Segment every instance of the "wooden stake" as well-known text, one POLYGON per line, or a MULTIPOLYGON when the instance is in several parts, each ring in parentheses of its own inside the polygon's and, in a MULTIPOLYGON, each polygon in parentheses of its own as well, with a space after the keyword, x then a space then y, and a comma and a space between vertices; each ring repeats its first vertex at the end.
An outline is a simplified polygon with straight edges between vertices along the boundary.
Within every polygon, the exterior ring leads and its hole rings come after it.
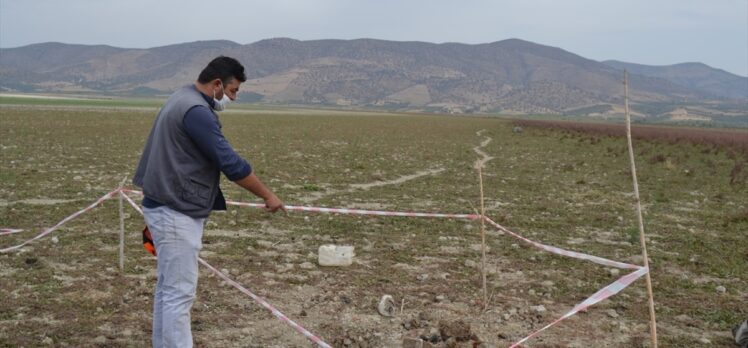
POLYGON ((480 195, 481 213, 480 211, 481 219, 481 242, 482 240, 481 249, 482 252, 481 267, 483 296, 484 310, 486 310, 488 306, 488 299, 486 279, 486 249, 485 226, 485 217, 484 196, 482 174, 482 165, 477 166, 479 177, 480 195))
MULTIPOLYGON (((239 210, 240 206, 236 206, 234 209, 235 214, 235 218, 234 219, 235 225, 238 225, 239 215, 239 210)), ((242 202, 243 202, 243 197, 245 192, 243 189, 240 193, 239 201, 242 202)))
POLYGON ((641 204, 639 193, 631 134, 631 125, 628 98, 628 73, 624 69, 624 82, 625 104, 626 127, 628 147, 636 205, 640 236, 640 242, 642 249, 642 253, 644 261, 644 265, 648 270, 645 276, 647 289, 649 298, 650 328, 652 343, 654 348, 658 347, 657 339, 656 324, 654 301, 649 264, 648 255, 646 245, 644 228, 641 204))
POLYGON ((121 191, 127 179, 126 176, 120 184, 119 189, 119 211, 120 229, 119 234, 120 238, 119 249, 119 265, 120 271, 124 272, 124 243, 125 245, 124 220, 123 195, 121 191))

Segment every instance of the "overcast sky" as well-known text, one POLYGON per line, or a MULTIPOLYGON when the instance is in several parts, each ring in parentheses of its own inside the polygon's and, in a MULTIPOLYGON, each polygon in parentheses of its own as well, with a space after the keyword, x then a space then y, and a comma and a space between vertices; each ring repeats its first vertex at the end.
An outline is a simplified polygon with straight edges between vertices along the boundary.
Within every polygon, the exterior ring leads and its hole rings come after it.
POLYGON ((0 47, 7 48, 49 41, 83 44, 105 44, 120 47, 145 48, 199 40, 225 39, 245 44, 267 38, 288 37, 302 40, 371 38, 402 41, 485 43, 511 38, 517 38, 564 49, 590 59, 601 60, 612 59, 651 65, 665 65, 683 62, 700 62, 744 76, 748 76, 748 0, 517 0, 513 1, 469 0, 268 0, 264 1, 146 0, 0 0, 0 47))

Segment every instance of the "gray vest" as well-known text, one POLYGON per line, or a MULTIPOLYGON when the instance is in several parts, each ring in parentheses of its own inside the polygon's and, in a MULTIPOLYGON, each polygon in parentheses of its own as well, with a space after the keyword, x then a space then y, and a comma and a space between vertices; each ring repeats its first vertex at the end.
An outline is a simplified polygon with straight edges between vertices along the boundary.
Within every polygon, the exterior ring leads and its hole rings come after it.
POLYGON ((145 196, 184 214, 196 218, 203 218, 208 216, 212 210, 225 209, 225 201, 219 187, 220 171, 196 146, 185 131, 183 123, 184 116, 192 107, 200 105, 211 109, 200 92, 193 86, 185 86, 170 96, 158 114, 146 144, 133 180, 134 184, 142 188, 145 196))

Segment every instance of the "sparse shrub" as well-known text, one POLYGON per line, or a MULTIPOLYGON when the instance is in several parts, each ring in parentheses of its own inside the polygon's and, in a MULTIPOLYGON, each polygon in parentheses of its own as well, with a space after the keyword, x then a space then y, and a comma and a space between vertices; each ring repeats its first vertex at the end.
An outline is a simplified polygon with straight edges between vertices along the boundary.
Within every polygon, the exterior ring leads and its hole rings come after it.
POLYGON ((305 183, 302 188, 307 191, 320 191, 320 189, 317 185, 309 183, 305 183))
POLYGON ((660 163, 665 162, 666 158, 664 155, 660 154, 659 154, 650 158, 649 162, 652 164, 660 163))
POLYGON ((727 214, 724 225, 726 226, 726 225, 738 223, 744 223, 748 222, 748 209, 744 209, 744 210, 731 213, 732 214, 727 214))
POLYGON ((495 221, 500 224, 504 224, 508 223, 512 216, 511 214, 504 211, 502 211, 497 214, 496 213, 495 221))
POLYGON ((658 203, 666 203, 670 202, 670 199, 668 195, 659 191, 654 193, 654 201, 658 203))
POLYGON ((734 166, 730 173, 730 185, 734 185, 743 183, 747 183, 746 182, 748 178, 748 174, 744 170, 745 162, 741 161, 737 161, 734 166))
POLYGON ((627 237, 627 241, 633 245, 637 245, 639 242, 639 231, 638 227, 631 227, 626 230, 627 237))
MULTIPOLYGON (((742 130, 733 130, 658 126, 643 125, 632 125, 632 137, 635 139, 674 144, 682 142, 706 146, 702 151, 705 154, 730 149, 748 158, 748 134, 742 130)), ((545 129, 554 129, 572 133, 593 135, 594 136, 609 136, 626 137, 625 125, 621 124, 575 122, 567 121, 533 120, 518 120, 513 123, 524 128, 531 127, 545 129)), ((580 138, 579 142, 584 142, 584 138, 580 138)), ((590 140, 593 144, 598 141, 590 140)))

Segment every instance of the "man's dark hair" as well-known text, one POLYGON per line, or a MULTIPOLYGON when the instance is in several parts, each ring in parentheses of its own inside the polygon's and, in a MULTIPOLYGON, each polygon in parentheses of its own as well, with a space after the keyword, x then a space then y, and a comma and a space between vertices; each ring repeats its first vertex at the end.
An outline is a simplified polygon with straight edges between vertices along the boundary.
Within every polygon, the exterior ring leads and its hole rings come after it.
POLYGON ((233 78, 241 82, 246 82, 245 68, 235 59, 230 57, 220 56, 211 61, 201 72, 198 78, 198 83, 207 83, 217 78, 221 80, 224 86, 233 78))

